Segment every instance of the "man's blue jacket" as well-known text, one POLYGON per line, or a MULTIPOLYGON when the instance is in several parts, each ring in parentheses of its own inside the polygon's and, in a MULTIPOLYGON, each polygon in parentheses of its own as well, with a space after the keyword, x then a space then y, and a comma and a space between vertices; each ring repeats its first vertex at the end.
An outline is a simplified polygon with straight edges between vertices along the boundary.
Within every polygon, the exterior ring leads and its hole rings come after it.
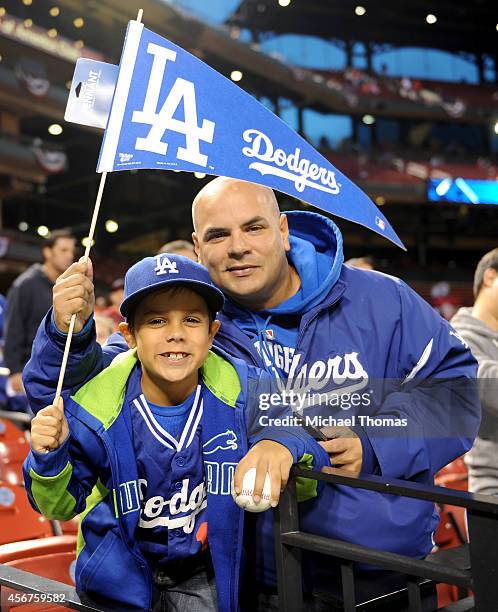
MULTIPOLYGON (((430 484, 439 469, 470 449, 480 424, 480 405, 475 382, 477 364, 468 348, 451 326, 401 280, 381 273, 354 269, 342 264, 339 276, 322 296, 321 301, 302 315, 290 376, 284 383, 289 388, 311 393, 332 388, 343 397, 367 393, 369 405, 361 407, 365 416, 376 418, 355 430, 362 436, 364 449, 369 449, 369 459, 363 469, 385 476, 430 484)), ((421 558, 428 554, 433 546, 432 535, 438 523, 438 516, 432 503, 341 486, 324 488, 318 500, 300 504, 301 528, 314 533, 380 549, 421 558)), ((34 411, 51 401, 56 380, 52 369, 46 372, 47 364, 59 363, 65 336, 57 331, 49 314, 41 325, 38 346, 25 372, 25 382, 34 411)), ((331 268, 342 259, 342 237, 334 223, 320 215, 308 212, 291 212, 287 214, 291 237, 312 243, 317 252, 328 255, 331 268)), ((120 335, 114 336, 98 358, 91 349, 92 326, 88 325, 73 341, 66 378, 68 387, 81 382, 86 372, 95 367, 105 367, 113 356, 126 348, 120 335)), ((230 307, 218 315, 222 325, 214 341, 228 353, 263 368, 266 364, 247 335, 233 322, 230 307)), ((264 516, 258 527, 265 535, 258 542, 265 542, 262 564, 265 579, 272 580, 273 567, 270 520, 264 516)), ((288 257, 299 271, 300 261, 294 261, 292 248, 288 257)), ((353 411, 340 411, 347 418, 353 411)))

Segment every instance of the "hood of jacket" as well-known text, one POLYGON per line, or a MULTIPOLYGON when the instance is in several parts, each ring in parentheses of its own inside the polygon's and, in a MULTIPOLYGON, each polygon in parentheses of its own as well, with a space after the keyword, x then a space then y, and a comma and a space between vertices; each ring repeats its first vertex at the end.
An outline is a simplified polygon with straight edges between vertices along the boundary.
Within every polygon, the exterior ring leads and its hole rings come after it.
POLYGON ((498 341, 498 332, 493 330, 482 321, 473 316, 471 307, 461 307, 451 320, 451 323, 460 333, 461 331, 473 334, 482 338, 487 338, 491 341, 498 341))

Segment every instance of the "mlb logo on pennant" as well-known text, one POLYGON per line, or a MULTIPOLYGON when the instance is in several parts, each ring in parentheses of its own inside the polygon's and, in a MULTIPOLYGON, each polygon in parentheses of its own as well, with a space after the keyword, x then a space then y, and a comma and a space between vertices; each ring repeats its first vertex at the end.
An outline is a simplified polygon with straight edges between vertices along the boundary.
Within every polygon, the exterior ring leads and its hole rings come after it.
POLYGON ((177 274, 180 272, 177 268, 177 262, 173 262, 164 254, 155 255, 156 265, 154 269, 157 275, 170 274, 177 274))
POLYGON ((378 227, 382 230, 384 231, 385 229, 385 221, 380 218, 376 216, 375 218, 375 222, 378 227))
POLYGON ((271 329, 266 329, 265 332, 266 338, 268 341, 272 341, 276 339, 275 338, 274 331, 271 329))

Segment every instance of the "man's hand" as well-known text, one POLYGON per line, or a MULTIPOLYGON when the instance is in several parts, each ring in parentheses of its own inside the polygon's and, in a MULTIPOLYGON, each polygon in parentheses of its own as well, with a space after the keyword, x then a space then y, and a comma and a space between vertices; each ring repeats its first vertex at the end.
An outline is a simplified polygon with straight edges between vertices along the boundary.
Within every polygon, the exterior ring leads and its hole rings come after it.
POLYGON ((75 323, 74 332, 76 333, 80 332, 93 312, 95 300, 93 281, 93 270, 91 261, 89 259, 87 262, 81 261, 73 263, 57 280, 53 288, 53 304, 54 318, 57 328, 64 333, 68 332, 71 318, 73 314, 77 314, 75 323))
POLYGON ((319 443, 326 451, 330 455, 331 466, 354 472, 360 472, 363 460, 363 453, 361 440, 355 432, 347 427, 324 427, 321 431, 330 439, 319 443))
POLYGON ((9 380, 10 386, 13 392, 17 394, 22 394, 25 392, 22 380, 22 374, 23 373, 19 372, 9 376, 9 380))
POLYGON ((63 401, 61 397, 58 406, 54 405, 47 406, 38 412, 31 422, 31 446, 34 451, 41 452, 46 452, 57 449, 65 441, 69 434, 69 430, 68 423, 64 414, 63 401))
POLYGON ((290 469, 293 463, 293 457, 289 450, 281 444, 270 440, 262 440, 253 446, 245 456, 238 464, 234 476, 234 490, 237 495, 241 492, 243 479, 246 472, 252 467, 256 468, 256 477, 254 489, 253 499, 256 504, 260 501, 267 472, 269 474, 271 482, 271 506, 276 507, 278 503, 281 491, 284 489, 288 481, 290 469))

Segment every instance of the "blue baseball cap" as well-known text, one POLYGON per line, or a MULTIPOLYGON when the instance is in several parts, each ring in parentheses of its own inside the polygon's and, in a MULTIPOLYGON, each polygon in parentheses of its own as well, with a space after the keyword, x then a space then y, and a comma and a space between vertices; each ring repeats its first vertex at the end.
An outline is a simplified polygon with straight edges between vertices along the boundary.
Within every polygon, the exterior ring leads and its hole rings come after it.
POLYGON ((205 300, 214 319, 217 312, 223 307, 224 301, 223 293, 213 284, 206 268, 184 256, 170 253, 162 253, 152 257, 147 257, 132 266, 126 273, 124 287, 124 299, 120 306, 120 312, 127 319, 139 301, 149 293, 162 288, 177 286, 184 286, 201 295, 205 300))

